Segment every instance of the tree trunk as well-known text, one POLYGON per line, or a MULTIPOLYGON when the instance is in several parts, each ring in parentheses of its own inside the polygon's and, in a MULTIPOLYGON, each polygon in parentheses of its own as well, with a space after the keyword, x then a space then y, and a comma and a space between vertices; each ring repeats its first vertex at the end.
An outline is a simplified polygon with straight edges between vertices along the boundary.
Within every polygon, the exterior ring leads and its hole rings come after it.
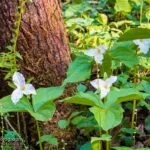
MULTIPOLYGON (((68 66, 70 59, 70 52, 69 50, 67 36, 65 31, 63 18, 61 12, 60 0, 33 0, 33 2, 26 5, 26 9, 24 14, 23 14, 20 31, 20 35, 17 44, 18 50, 21 54, 24 60, 19 62, 21 70, 26 77, 34 77, 34 84, 38 86, 42 86, 59 85, 61 84, 65 76, 66 70, 68 66)), ((15 16, 15 12, 17 4, 17 0, 3 0, 0 4, 0 21, 1 19, 0 26, 0 51, 4 50, 5 46, 9 44, 9 41, 12 36, 11 31, 15 16)))
MULTIPOLYGON (((34 77, 33 83, 36 87, 47 86, 51 86, 60 85, 64 79, 68 65, 70 61, 70 53, 67 36, 65 31, 63 18, 62 16, 60 2, 59 0, 33 0, 33 2, 26 5, 26 9, 24 15, 23 13, 22 19, 18 42, 17 43, 17 49, 20 53, 24 60, 19 60, 18 64, 20 65, 21 72, 27 77, 34 77)), ((10 44, 10 39, 12 38, 12 34, 11 30, 13 26, 15 19, 15 11, 18 4, 18 0, 2 0, 0 3, 0 52, 6 51, 5 47, 10 44)), ((48 122, 45 129, 48 129, 52 126, 48 122)), ((30 129, 30 133, 35 132, 33 128, 32 131, 30 129)), ((68 106, 65 111, 70 108, 68 106)), ((64 133, 64 140, 66 135, 64 133)))

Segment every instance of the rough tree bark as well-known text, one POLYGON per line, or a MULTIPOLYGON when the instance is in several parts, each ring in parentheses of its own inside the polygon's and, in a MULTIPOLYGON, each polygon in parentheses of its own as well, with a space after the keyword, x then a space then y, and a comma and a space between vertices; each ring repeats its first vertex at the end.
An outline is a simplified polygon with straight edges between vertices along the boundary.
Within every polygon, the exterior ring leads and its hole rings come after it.
MULTIPOLYGON (((21 25, 20 34, 17 47, 23 58, 23 61, 20 61, 22 71, 25 75, 34 77, 34 83, 38 86, 44 86, 57 85, 61 84, 62 80, 64 79, 66 70, 68 66, 70 59, 70 52, 69 50, 67 36, 65 31, 63 18, 61 13, 60 0, 33 0, 33 3, 26 4, 26 10, 23 16, 21 25)), ((0 4, 0 45, 0 51, 4 50, 5 46, 9 44, 8 42, 12 35, 11 34, 12 25, 14 21, 15 15, 15 11, 17 4, 17 0, 3 0, 0 4)))
MULTIPOLYGON (((60 0, 33 0, 33 2, 26 5, 26 10, 23 16, 21 24, 20 33, 17 45, 17 48, 23 58, 23 60, 19 62, 20 67, 23 74, 27 77, 34 77, 33 83, 38 87, 45 86, 51 86, 60 85, 64 79, 68 65, 70 61, 70 52, 68 44, 67 36, 65 30, 63 18, 61 12, 60 0)), ((15 17, 15 11, 18 4, 18 0, 2 0, 0 3, 0 52, 5 51, 5 46, 9 45, 9 41, 12 36, 11 31, 15 17)), ((47 122, 46 129, 51 128, 47 122)))

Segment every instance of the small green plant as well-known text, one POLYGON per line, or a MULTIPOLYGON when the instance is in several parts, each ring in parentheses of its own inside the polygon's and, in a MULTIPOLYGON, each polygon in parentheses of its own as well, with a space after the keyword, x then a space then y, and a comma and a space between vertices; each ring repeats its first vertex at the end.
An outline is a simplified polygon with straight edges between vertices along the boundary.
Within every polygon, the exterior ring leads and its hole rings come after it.
POLYGON ((6 80, 10 79, 10 78, 13 74, 15 71, 19 70, 19 68, 17 64, 17 60, 22 58, 17 49, 17 40, 18 42, 20 28, 22 16, 25 10, 25 4, 29 1, 27 0, 19 0, 19 4, 16 9, 16 15, 15 13, 16 18, 15 22, 14 22, 12 30, 11 28, 12 33, 12 37, 13 36, 11 40, 10 38, 10 42, 11 44, 7 46, 6 47, 7 51, 0 54, 0 68, 2 68, 6 73, 5 78, 6 80))
MULTIPOLYGON (((59 101, 65 103, 71 103, 80 105, 84 105, 86 109, 77 111, 72 113, 69 118, 62 118, 57 124, 62 130, 66 129, 70 124, 75 126, 79 129, 84 129, 84 135, 88 135, 88 140, 84 145, 80 145, 78 149, 108 150, 112 149, 121 150, 128 150, 135 148, 136 140, 136 136, 143 134, 137 129, 138 109, 142 107, 149 111, 150 107, 146 100, 150 95, 149 87, 150 88, 149 68, 150 57, 150 30, 148 25, 143 23, 145 20, 149 22, 149 11, 144 12, 143 9, 150 5, 147 0, 139 0, 123 1, 116 0, 115 2, 97 1, 88 1, 83 0, 75 1, 65 7, 64 15, 71 43, 70 44, 75 58, 68 68, 66 78, 60 86, 35 89, 32 84, 26 83, 23 74, 17 72, 17 57, 22 58, 16 49, 22 15, 24 11, 26 0, 20 0, 17 10, 17 17, 13 31, 14 36, 11 40, 12 45, 7 46, 9 52, 1 54, 0 67, 4 69, 8 73, 5 78, 8 79, 13 75, 13 83, 15 88, 11 95, 6 96, 0 99, 1 129, 2 139, 18 137, 26 150, 26 146, 25 143, 21 136, 10 123, 7 117, 7 113, 14 112, 25 112, 30 114, 35 119, 39 138, 38 144, 39 144, 41 150, 43 149, 42 142, 46 142, 53 146, 58 146, 58 140, 50 134, 51 135, 42 135, 40 129, 39 121, 45 122, 52 118, 56 110, 55 100, 59 99, 63 94, 65 89, 68 84, 78 84, 76 93, 71 93, 72 97, 67 97, 59 101), (129 147, 113 147, 114 134, 113 131, 118 128, 117 138, 125 143, 125 146, 131 146, 129 147), (8 131, 4 135, 4 121, 9 125, 12 131, 8 131), (129 110, 129 120, 125 120, 124 114, 129 110), (137 10, 139 16, 135 17, 137 10), (133 8, 133 13, 130 12, 133 8), (108 21, 112 19, 113 21, 108 21)), ((147 132, 150 128, 149 115, 145 119, 145 129, 147 132)), ((0 148, 4 149, 3 142, 0 148)))

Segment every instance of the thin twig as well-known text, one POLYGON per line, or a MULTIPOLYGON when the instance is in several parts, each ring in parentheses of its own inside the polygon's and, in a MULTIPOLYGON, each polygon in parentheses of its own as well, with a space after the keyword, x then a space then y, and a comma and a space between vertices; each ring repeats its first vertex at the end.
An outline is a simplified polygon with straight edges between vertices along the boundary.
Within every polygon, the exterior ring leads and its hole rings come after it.
POLYGON ((28 149, 25 144, 23 139, 20 135, 11 124, 9 120, 8 121, 7 117, 4 117, 5 120, 12 130, 16 133, 18 137, 22 142, 24 146, 25 150, 29 150, 28 149))

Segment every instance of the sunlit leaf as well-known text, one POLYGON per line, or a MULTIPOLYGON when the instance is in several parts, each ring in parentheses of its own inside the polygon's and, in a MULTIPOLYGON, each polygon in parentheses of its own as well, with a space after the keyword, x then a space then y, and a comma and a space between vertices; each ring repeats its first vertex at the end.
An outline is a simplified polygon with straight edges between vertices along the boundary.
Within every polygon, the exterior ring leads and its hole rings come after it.
POLYGON ((133 28, 127 31, 120 37, 118 41, 121 41, 119 42, 123 41, 127 41, 139 39, 145 39, 150 38, 150 29, 142 28, 133 28))
POLYGON ((34 110, 36 111, 46 103, 49 101, 49 102, 54 100, 59 97, 63 94, 64 88, 63 86, 57 86, 59 87, 55 87, 41 88, 37 89, 37 94, 32 96, 32 101, 34 110))
POLYGON ((69 97, 63 100, 63 102, 77 104, 86 105, 90 106, 94 106, 103 107, 103 104, 100 100, 99 96, 95 95, 97 94, 89 93, 85 93, 81 92, 72 97, 69 97))
POLYGON ((100 107, 94 107, 90 108, 90 110, 94 115, 97 122, 100 128, 101 127, 103 130, 108 131, 110 129, 111 129, 115 127, 121 123, 123 117, 123 113, 124 111, 121 106, 120 104, 113 104, 115 105, 111 105, 110 107, 98 108, 100 107))
POLYGON ((67 77, 64 82, 64 84, 69 83, 71 83, 83 81, 90 78, 91 72, 91 67, 92 63, 91 65, 92 60, 89 57, 85 56, 80 56, 78 57, 71 63, 67 72, 67 77))

